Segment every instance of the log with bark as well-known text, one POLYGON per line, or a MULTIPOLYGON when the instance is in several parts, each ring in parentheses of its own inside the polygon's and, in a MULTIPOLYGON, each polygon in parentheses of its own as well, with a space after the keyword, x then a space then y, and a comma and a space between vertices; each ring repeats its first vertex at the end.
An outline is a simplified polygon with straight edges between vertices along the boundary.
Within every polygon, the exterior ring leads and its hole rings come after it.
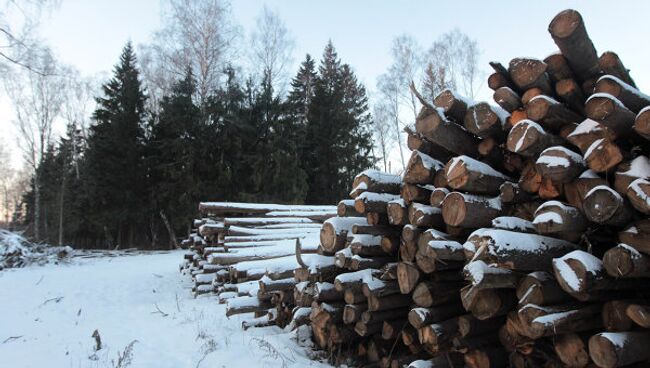
POLYGON ((562 146, 553 146, 542 151, 536 162, 536 167, 539 173, 545 178, 550 179, 553 183, 557 183, 561 184, 571 182, 585 170, 585 164, 582 156, 562 146))
POLYGON ((578 114, 558 101, 546 95, 540 95, 532 98, 527 105, 526 110, 528 118, 538 123, 546 129, 553 132, 558 132, 565 126, 574 123, 578 123, 584 119, 578 114))
POLYGON ((459 124, 462 124, 465 118, 468 108, 472 106, 474 102, 463 96, 449 89, 445 89, 436 96, 433 102, 435 106, 441 108, 446 116, 451 118, 459 124))
POLYGON ((639 279, 616 279, 609 276, 606 271, 601 260, 594 256, 582 250, 576 250, 559 258, 553 260, 553 265, 555 276, 562 289, 573 297, 581 301, 587 301, 601 298, 605 295, 609 295, 614 296, 616 291, 635 290, 647 290, 649 285, 639 279))
POLYGON ((445 198, 442 205, 442 218, 447 225, 465 228, 476 228, 490 226, 493 219, 503 214, 504 210, 500 197, 493 198, 477 195, 466 194, 458 192, 451 192, 445 198))
POLYGON ((444 168, 449 187, 457 190, 480 194, 496 195, 500 193, 499 188, 504 182, 510 180, 507 176, 493 169, 490 165, 486 164, 467 156, 458 156, 449 161, 444 168))
POLYGON ((598 366, 603 368, 618 367, 639 362, 647 362, 650 358, 650 349, 647 348, 650 343, 650 331, 641 331, 637 332, 605 332, 594 335, 589 340, 589 353, 591 358, 598 366))
POLYGON ((557 201, 548 201, 539 206, 535 213, 535 217, 532 222, 539 234, 552 235, 573 242, 578 241, 588 226, 588 221, 580 211, 576 208, 557 201))
POLYGON ((538 124, 531 120, 526 119, 517 123, 511 130, 508 135, 506 146, 509 151, 528 157, 536 157, 547 148, 558 145, 563 144, 563 139, 553 134, 548 133, 538 124))
POLYGON ((627 137, 632 133, 636 115, 631 111, 620 101, 615 97, 607 93, 595 93, 588 98, 585 104, 585 110, 588 117, 599 122, 608 128, 618 137, 627 137))
POLYGON ((571 9, 566 9, 555 16, 549 25, 548 30, 556 44, 567 61, 571 69, 576 75, 580 81, 585 81, 596 76, 599 72, 598 57, 594 46, 587 33, 583 19, 579 12, 571 9))

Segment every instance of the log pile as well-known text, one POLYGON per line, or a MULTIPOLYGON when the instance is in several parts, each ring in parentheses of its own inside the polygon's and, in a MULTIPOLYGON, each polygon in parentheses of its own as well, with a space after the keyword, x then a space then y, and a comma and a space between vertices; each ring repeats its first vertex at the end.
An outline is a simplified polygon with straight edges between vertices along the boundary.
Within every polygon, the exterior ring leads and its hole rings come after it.
MULTIPOLYGON (((372 367, 644 367, 650 363, 650 270, 650 97, 640 92, 619 57, 610 50, 598 56, 579 12, 566 10, 553 17, 548 30, 560 51, 543 59, 515 58, 506 66, 492 61, 493 74, 487 79, 497 105, 472 101, 448 89, 429 102, 413 89, 423 106, 413 126, 406 129, 411 156, 401 177, 369 170, 358 174, 351 186, 350 198, 337 203, 337 216, 323 221, 316 249, 301 241, 296 248, 294 276, 259 278, 259 290, 291 290, 279 315, 293 328, 309 325, 316 345, 327 352, 333 363, 372 367)), ((263 292, 256 302, 242 298, 238 311, 258 311, 244 302, 271 305, 263 292)), ((215 258, 219 272, 234 277, 227 258, 215 258)), ((188 242, 200 245, 204 239, 195 235, 188 242)), ((231 288, 223 283, 221 296, 231 288)))
POLYGON ((317 301, 311 308, 320 308, 310 321, 317 343, 332 353, 342 349, 355 352, 357 361, 382 367, 414 366, 523 367, 608 367, 648 364, 648 355, 642 347, 648 337, 650 304, 645 279, 650 277, 650 218, 649 144, 645 121, 650 117, 650 98, 640 92, 616 55, 609 51, 598 57, 579 13, 569 10, 556 15, 548 30, 561 51, 545 59, 515 58, 506 67, 492 62, 495 72, 489 79, 497 105, 469 100, 446 89, 432 101, 421 100, 423 107, 413 127, 407 129, 409 148, 413 151, 402 177, 401 189, 375 189, 354 183, 351 198, 338 205, 351 210, 338 212, 349 219, 365 217, 369 225, 353 226, 320 246, 336 254, 336 265, 344 269, 333 282, 344 297, 323 313, 317 301), (375 252, 359 253, 374 246, 375 252), (358 263, 369 266, 359 271, 358 263))
POLYGON ((277 325, 283 327, 291 321, 295 282, 293 277, 295 269, 301 267, 301 262, 318 262, 320 257, 316 253, 319 242, 319 233, 323 222, 336 215, 337 207, 217 202, 202 202, 199 207, 202 218, 193 221, 193 232, 180 244, 189 250, 185 255, 180 270, 191 275, 194 284, 193 291, 195 295, 212 293, 216 295, 219 303, 227 303, 227 315, 253 313, 253 317, 241 323, 243 328, 277 325), (296 241, 301 242, 302 258, 296 258, 296 241))

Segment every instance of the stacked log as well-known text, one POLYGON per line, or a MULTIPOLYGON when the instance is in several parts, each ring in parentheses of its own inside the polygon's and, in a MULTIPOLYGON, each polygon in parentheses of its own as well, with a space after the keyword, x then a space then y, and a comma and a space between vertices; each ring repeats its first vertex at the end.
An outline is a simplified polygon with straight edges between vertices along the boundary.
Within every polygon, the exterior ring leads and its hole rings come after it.
POLYGON ((291 322, 294 303, 294 289, 297 283, 294 277, 294 271, 301 266, 296 255, 296 242, 301 242, 301 262, 325 264, 316 253, 319 242, 319 234, 323 221, 336 216, 337 208, 333 206, 311 206, 218 202, 204 202, 199 205, 199 211, 203 217, 193 222, 193 232, 180 244, 190 250, 185 255, 181 270, 191 275, 194 284, 193 291, 195 295, 208 294, 216 295, 218 302, 227 305, 226 312, 228 316, 252 312, 253 317, 242 322, 243 328, 277 325, 283 327, 291 322))
MULTIPOLYGON (((412 128, 406 129, 411 156, 402 176, 368 170, 359 174, 351 185, 350 198, 339 202, 336 215, 323 222, 315 255, 303 254, 311 247, 297 248, 293 280, 285 273, 258 279, 260 289, 293 288, 284 306, 295 306, 288 319, 291 327, 310 326, 317 347, 328 351, 333 363, 353 362, 362 366, 397 367, 591 367, 648 366, 650 351, 643 347, 650 342, 650 200, 650 98, 639 91, 617 54, 608 51, 598 56, 579 12, 565 9, 550 22, 549 31, 560 51, 544 59, 514 58, 506 66, 492 61, 493 74, 487 79, 497 105, 472 101, 449 89, 427 102, 411 87, 423 106, 412 128)), ((196 234, 185 242, 204 249, 211 248, 207 240, 196 234)), ((252 299, 236 299, 242 310, 251 311, 252 299)), ((221 267, 225 267, 229 257, 212 256, 221 267)), ((219 223, 204 228, 219 234, 219 223)), ((262 293, 257 302, 268 306, 262 293)))
MULTIPOLYGON (((608 52, 598 57, 579 13, 570 10, 559 13, 548 28, 560 51, 542 60, 516 57, 507 67, 491 62, 495 72, 489 79, 497 106, 469 100, 452 91, 444 91, 432 101, 421 99, 422 107, 413 129, 407 129, 409 146, 413 151, 405 171, 399 197, 384 196, 388 225, 374 222, 362 232, 383 235, 401 232, 397 256, 397 284, 378 265, 391 265, 390 259, 381 259, 368 270, 339 274, 337 284, 345 293, 344 324, 355 325, 354 345, 376 344, 380 337, 393 342, 394 350, 381 360, 381 349, 354 357, 358 360, 383 366, 417 365, 487 367, 597 366, 608 367, 649 363, 649 355, 641 348, 650 334, 650 301, 645 279, 650 277, 650 169, 648 135, 650 98, 638 91, 616 54, 608 52), (381 313, 384 325, 373 322, 374 313, 381 313), (454 366, 453 357, 462 357, 462 363, 454 366), (401 324, 401 342, 395 331, 401 324), (421 363, 423 351, 429 363, 421 363)), ((354 256, 347 248, 349 244, 338 250, 343 258, 354 256)), ((351 270, 347 262, 337 264, 351 270)))

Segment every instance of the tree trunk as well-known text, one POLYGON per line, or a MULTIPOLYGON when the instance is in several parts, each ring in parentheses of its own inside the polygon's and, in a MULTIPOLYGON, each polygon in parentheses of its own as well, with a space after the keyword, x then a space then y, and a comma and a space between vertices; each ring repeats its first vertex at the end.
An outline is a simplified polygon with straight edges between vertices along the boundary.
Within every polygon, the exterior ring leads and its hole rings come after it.
POLYGON ((583 210, 588 220, 600 224, 621 227, 631 221, 633 215, 631 209, 625 202, 622 196, 608 186, 601 185, 590 190, 584 198, 584 205, 583 210))
POLYGON ((606 251, 603 257, 603 266, 609 275, 616 278, 633 278, 642 277, 646 278, 650 277, 650 256, 641 253, 629 245, 623 244, 619 244, 619 245, 606 251))
POLYGON ((549 76, 546 72, 548 66, 542 61, 537 59, 519 58, 515 58, 510 61, 508 71, 514 83, 520 90, 525 91, 532 88, 538 88, 546 94, 552 94, 552 89, 549 76))
POLYGON ((490 226, 493 219, 503 214, 503 208, 499 197, 492 198, 456 192, 451 192, 445 198, 442 207, 442 218, 447 225, 466 228, 477 228, 490 226))
POLYGON ((557 136, 546 132, 540 125, 530 120, 522 120, 515 125, 511 130, 508 135, 506 146, 508 150, 526 157, 536 157, 547 148, 553 146, 562 144, 563 140, 557 136))
POLYGON ((605 74, 608 74, 616 77, 626 83, 632 87, 637 88, 633 80, 629 74, 629 70, 625 67, 617 54, 611 51, 605 51, 600 57, 598 61, 600 70, 605 74))
POLYGON ((571 297, 567 293, 563 291, 553 275, 542 271, 537 271, 524 276, 521 280, 516 291, 517 297, 519 301, 519 305, 533 304, 542 306, 547 305, 552 305, 564 303, 571 301, 571 297))
POLYGON ((632 128, 635 121, 635 114, 626 107, 617 99, 610 94, 599 93, 591 96, 585 103, 585 110, 589 118, 599 122, 615 133, 617 137, 628 137, 632 132, 632 128))
POLYGON ((592 359, 599 367, 606 368, 618 367, 639 362, 650 360, 650 349, 647 348, 650 344, 650 332, 646 331, 638 332, 600 333, 591 337, 589 341, 589 352, 592 359))
POLYGON ((545 149, 540 155, 536 162, 536 166, 539 173, 544 177, 550 179, 553 183, 562 184, 570 182, 579 176, 585 169, 585 165, 582 156, 561 146, 555 146, 545 149))
POLYGON ((582 117, 564 105, 552 98, 545 95, 540 95, 531 99, 526 108, 528 118, 538 123, 546 129, 553 132, 558 132, 566 125, 573 123, 577 123, 583 120, 582 117))
POLYGON ((498 195, 500 193, 499 188, 509 178, 486 164, 466 156, 459 156, 449 161, 445 166, 445 172, 448 184, 451 188, 476 194, 498 195))
POLYGON ((581 16, 577 11, 569 9, 561 12, 554 17, 550 24, 548 29, 554 41, 566 59, 571 69, 577 76, 580 81, 584 81, 594 77, 599 71, 598 58, 593 44, 588 35, 583 21, 581 16))

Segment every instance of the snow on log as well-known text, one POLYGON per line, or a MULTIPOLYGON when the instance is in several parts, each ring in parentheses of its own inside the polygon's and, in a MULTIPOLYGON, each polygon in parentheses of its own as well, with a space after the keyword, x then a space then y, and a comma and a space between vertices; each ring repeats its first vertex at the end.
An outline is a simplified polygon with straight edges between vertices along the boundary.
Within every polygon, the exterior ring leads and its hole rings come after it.
POLYGON ((604 75, 598 79, 595 89, 595 93, 605 93, 611 95, 623 103, 631 111, 636 114, 644 108, 650 105, 650 96, 644 94, 634 87, 628 84, 622 80, 612 75, 604 75))
POLYGON ((530 58, 513 58, 509 64, 508 71, 513 82, 520 90, 525 91, 534 88, 539 88, 544 94, 552 94, 552 89, 549 76, 546 72, 548 66, 544 62, 538 59, 530 58))
POLYGON ((385 193, 365 192, 358 196, 355 200, 355 209, 360 213, 366 213, 373 212, 383 214, 385 214, 387 210, 387 203, 391 201, 399 199, 399 195, 385 193))
POLYGON ((532 98, 527 105, 526 110, 528 118, 538 123, 547 130, 554 132, 559 132, 564 126, 582 121, 582 117, 566 106, 558 101, 546 95, 540 95, 532 98))
POLYGON ((582 156, 561 146, 556 146, 544 149, 536 161, 536 165, 537 169, 542 176, 551 180, 555 183, 561 184, 571 182, 585 170, 585 165, 582 156))
POLYGON ((575 244, 560 239, 534 234, 529 234, 497 229, 480 229, 471 234, 464 246, 468 259, 482 260, 489 264, 494 263, 501 267, 521 271, 551 270, 553 258, 559 257, 578 248, 575 244))
POLYGON ((619 367, 639 362, 647 362, 650 358, 650 349, 647 348, 650 346, 650 331, 638 331, 636 332, 605 332, 597 334, 591 337, 589 341, 589 353, 591 358, 599 367, 608 368, 619 367))
POLYGON ((650 255, 650 219, 642 219, 630 225, 618 234, 619 242, 630 246, 645 254, 650 255))
POLYGON ((580 149, 581 152, 586 152, 589 147, 597 140, 602 139, 614 140, 615 138, 613 132, 603 125, 598 122, 591 119, 585 119, 569 134, 567 136, 567 140, 580 149))
POLYGON ((308 218, 300 217, 275 217, 271 218, 261 217, 249 217, 245 218, 225 218, 223 223, 227 226, 255 226, 272 225, 283 224, 306 223, 311 223, 316 222, 308 218))
POLYGON ((553 275, 547 272, 541 271, 535 271, 524 276, 520 281, 517 287, 516 294, 519 301, 519 305, 534 304, 539 306, 560 304, 568 302, 572 299, 560 286, 553 275))
POLYGON ((433 102, 436 107, 441 108, 443 113, 455 121, 457 123, 461 125, 465 117, 468 108, 476 103, 475 102, 449 89, 445 89, 436 96, 433 102))
POLYGON ((508 150, 526 157, 536 157, 544 150, 549 147, 561 144, 564 141, 556 135, 548 133, 538 124, 531 120, 526 119, 517 123, 509 132, 506 144, 508 150))
POLYGON ((352 186, 355 188, 361 184, 365 184, 365 190, 370 192, 383 193, 398 194, 401 186, 401 179, 399 175, 392 174, 379 171, 378 170, 368 169, 355 176, 352 186))
POLYGON ((416 120, 416 131, 430 141, 438 145, 443 147, 449 151, 459 155, 465 155, 473 157, 478 157, 477 145, 479 140, 461 126, 450 121, 444 116, 443 112, 425 105, 420 112, 416 120))
POLYGON ((447 225, 465 228, 477 228, 490 226, 493 219, 499 216, 503 213, 502 203, 499 197, 491 198, 483 196, 468 194, 457 192, 451 192, 445 198, 442 205, 442 218, 447 225))
MULTIPOLYGON (((288 242, 280 244, 262 247, 246 248, 239 249, 226 253, 214 253, 208 256, 208 262, 214 264, 229 265, 246 261, 263 260, 277 258, 296 254, 295 253, 295 241, 288 241, 288 242)), ((308 252, 316 252, 318 248, 318 241, 314 242, 303 244, 303 251, 308 252)))
POLYGON ((610 140, 605 138, 594 141, 583 154, 585 162, 588 167, 595 172, 600 173, 609 171, 618 165, 623 159, 623 153, 617 144, 610 140))
POLYGON ((650 215, 650 180, 640 178, 635 180, 628 186, 627 193, 627 197, 630 202, 635 209, 640 212, 646 215, 650 215))
POLYGON ((233 214, 264 214, 273 211, 335 211, 335 206, 292 205, 272 204, 245 203, 232 202, 201 202, 199 205, 199 210, 203 215, 207 215, 207 214, 215 216, 233 214))
POLYGON ((335 217, 329 219, 324 222, 320 231, 320 243, 323 249, 328 252, 333 253, 343 248, 347 241, 347 237, 352 235, 352 227, 357 224, 363 224, 367 225, 367 219, 360 217, 352 217, 348 218, 344 217, 335 217))
POLYGON ((588 220, 596 223, 620 227, 629 223, 632 219, 633 214, 630 208, 624 200, 622 196, 608 186, 604 185, 599 185, 590 190, 584 197, 583 211, 588 220))
POLYGON ((615 279, 608 276, 601 260, 585 251, 577 250, 553 260, 553 266, 556 279, 562 288, 573 297, 581 301, 586 301, 598 298, 605 293, 610 293, 616 290, 633 290, 637 289, 641 290, 649 288, 644 281, 636 279, 615 279))
POLYGON ((445 166, 445 172, 449 186, 454 189, 479 194, 486 194, 495 195, 499 194, 499 186, 510 178, 495 170, 487 164, 486 164, 467 156, 459 156, 450 160, 445 166))
POLYGON ((417 184, 426 184, 433 183, 436 173, 443 168, 444 164, 437 160, 419 151, 413 151, 405 169, 403 176, 404 183, 417 184))
POLYGON ((625 244, 620 244, 606 251, 603 257, 603 264, 605 269, 610 276, 617 278, 621 278, 650 277, 650 256, 641 253, 637 250, 630 246, 625 244))
POLYGON ((430 227, 437 228, 443 226, 444 223, 441 209, 432 206, 426 205, 420 203, 412 202, 408 207, 408 218, 410 224, 419 227, 430 227))
POLYGON ((576 208, 562 203, 558 201, 547 201, 538 207, 534 214, 535 218, 532 222, 538 233, 542 234, 553 235, 569 241, 575 241, 579 239, 588 226, 588 222, 580 211, 576 208))
POLYGON ((290 211, 272 211, 265 214, 265 216, 270 217, 288 217, 307 218, 313 221, 321 222, 327 219, 332 217, 337 216, 337 209, 332 210, 314 211, 288 210, 290 211))
POLYGON ((485 102, 480 102, 468 108, 467 112, 464 118, 464 125, 467 130, 477 136, 484 138, 492 137, 501 142, 507 133, 506 129, 509 128, 507 121, 511 114, 499 106, 493 106, 485 102))
POLYGON ((636 133, 648 140, 650 140, 650 106, 643 109, 636 115, 633 127, 636 133))
POLYGON ((507 269, 497 267, 493 265, 489 265, 480 259, 475 261, 471 261, 464 266, 463 271, 464 278, 471 283, 472 287, 479 289, 486 289, 509 288, 515 289, 521 277, 521 275, 507 269))
POLYGON ((636 114, 631 111, 620 101, 615 97, 608 93, 595 93, 587 99, 585 106, 585 110, 589 118, 599 122, 615 133, 617 137, 626 137, 630 135, 636 116, 636 114))
POLYGON ((255 296, 243 296, 230 299, 227 301, 226 316, 229 317, 236 314, 259 312, 266 311, 272 307, 270 302, 261 300, 255 296))
POLYGON ((645 156, 638 156, 631 161, 627 161, 622 163, 618 166, 614 175, 614 188, 619 194, 625 195, 630 184, 635 180, 640 178, 645 179, 650 179, 650 160, 645 156))
POLYGON ((534 226, 532 222, 523 219, 519 217, 507 216, 501 216, 493 219, 491 224, 493 228, 508 230, 524 233, 533 233, 536 231, 534 226))

